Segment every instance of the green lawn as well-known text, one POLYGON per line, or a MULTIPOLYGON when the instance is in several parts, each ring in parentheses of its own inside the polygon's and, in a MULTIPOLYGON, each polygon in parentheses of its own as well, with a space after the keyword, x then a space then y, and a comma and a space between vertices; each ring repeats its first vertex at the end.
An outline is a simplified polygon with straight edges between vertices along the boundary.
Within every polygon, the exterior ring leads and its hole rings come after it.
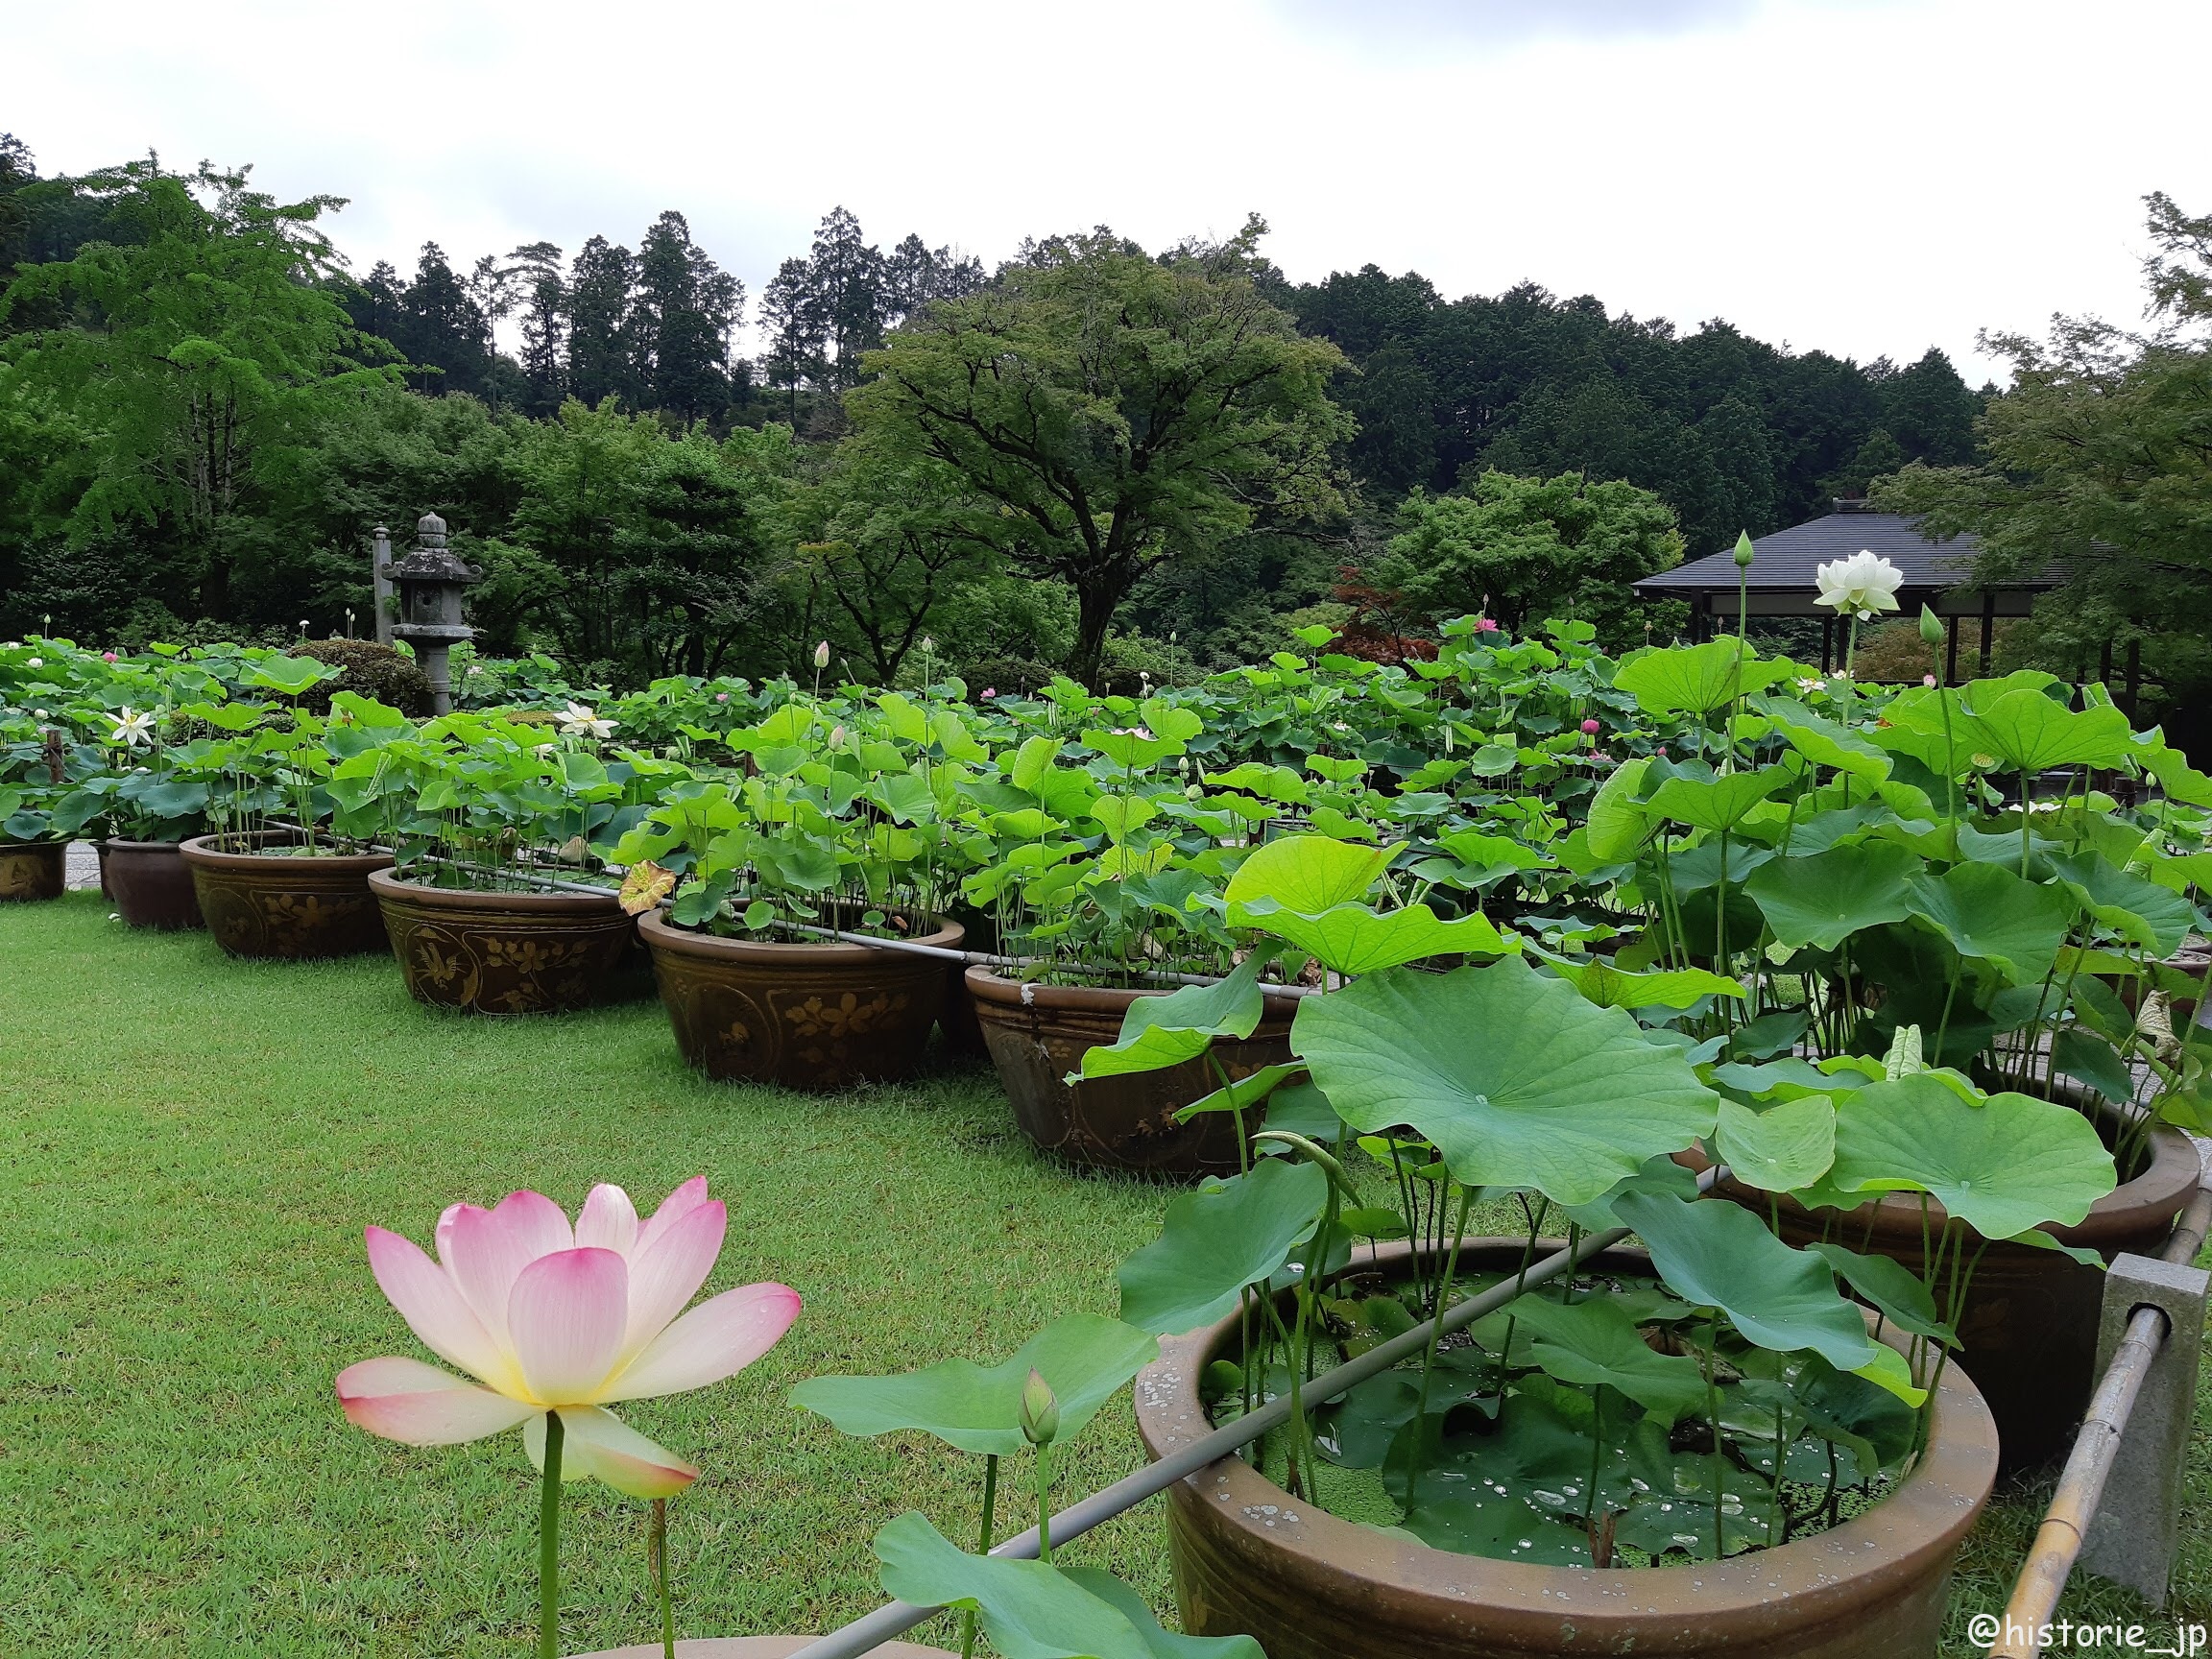
MULTIPOLYGON (((958 1537, 973 1526, 974 1471, 918 1440, 852 1443, 783 1403, 790 1382, 823 1371, 902 1369, 950 1355, 998 1356, 1059 1312, 1113 1310, 1112 1263, 1157 1228, 1158 1190, 1067 1174, 1030 1154, 986 1069, 950 1068, 917 1084, 823 1100, 704 1083, 683 1069, 656 1003, 544 1022, 436 1017, 408 1001, 388 960, 257 968, 226 959, 205 937, 127 933, 93 895, 0 910, 0 1166, 9 1189, 0 1260, 0 1654, 520 1655, 535 1623, 534 1479, 516 1437, 423 1452, 373 1440, 344 1423, 330 1392, 333 1374, 354 1358, 420 1351, 368 1276, 360 1229, 373 1220, 424 1241, 442 1206, 534 1186, 573 1209, 595 1180, 618 1180, 644 1205, 701 1171, 731 1203, 731 1235, 711 1288, 770 1277, 799 1288, 807 1310, 776 1353, 731 1383, 623 1413, 707 1472, 671 1511, 683 1634, 827 1629, 878 1600, 867 1539, 893 1513, 919 1506, 958 1537)), ((568 1646, 582 1650, 649 1636, 641 1506, 594 1486, 570 1488, 565 1546, 568 1646)), ((2032 1491, 2001 1503, 1975 1538, 1954 1601, 1961 1655, 1965 1614, 1998 1607, 2041 1506, 2032 1491)), ((2212 1468, 2201 1412, 2175 1613, 2212 1623, 2212 1468)), ((1167 1579, 1155 1503, 1080 1546, 1166 1603, 1167 1579)), ((1128 1472, 1140 1455, 1124 1408, 1105 1412, 1065 1462, 1068 1497, 1128 1472)), ((2089 1585, 2067 1610, 2171 1626, 2109 1587, 2089 1585)))

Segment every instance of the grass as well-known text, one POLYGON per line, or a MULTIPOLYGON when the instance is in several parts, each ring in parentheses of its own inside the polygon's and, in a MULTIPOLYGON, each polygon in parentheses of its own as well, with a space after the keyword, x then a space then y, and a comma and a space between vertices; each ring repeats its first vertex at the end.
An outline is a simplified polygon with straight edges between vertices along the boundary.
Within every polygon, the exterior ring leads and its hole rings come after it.
MULTIPOLYGON (((420 1351, 367 1273, 360 1230, 373 1220, 424 1242, 443 1205, 534 1186, 573 1209, 595 1180, 619 1181, 645 1206, 695 1172, 731 1202, 730 1237, 709 1291, 761 1278, 793 1285, 807 1308, 779 1349, 730 1383, 622 1413, 707 1472, 670 1509, 680 1634, 825 1630, 880 1600, 868 1541, 882 1521, 918 1506, 954 1537, 972 1537, 980 1468, 920 1440, 849 1441, 783 1399, 799 1378, 1004 1353, 1061 1312, 1113 1310, 1112 1263, 1157 1229, 1158 1190, 1061 1173, 1030 1153, 986 1069, 953 1069, 917 1083, 824 1099, 705 1083, 682 1067, 657 1002, 542 1022, 437 1016, 410 1002, 389 959, 298 965, 233 963, 204 935, 129 935, 90 895, 0 913, 0 1167, 11 1197, 0 1232, 0 1651, 61 1655, 517 1655, 535 1627, 535 1479, 515 1434, 461 1448, 418 1451, 373 1439, 345 1423, 330 1391, 335 1371, 362 1357, 420 1351)), ((565 1514, 565 1641, 574 1651, 646 1640, 658 1626, 647 1596, 642 1506, 593 1484, 570 1487, 565 1514)), ((1125 1412, 1109 1411, 1061 1458, 1060 1490, 1071 1497, 1128 1472, 1142 1457, 1125 1412)), ((1156 1504, 1104 1530, 1083 1551, 1163 1600, 1166 1574, 1156 1504)))
MULTIPOLYGON (((949 1066, 913 1084, 822 1099, 705 1083, 683 1069, 656 1003, 553 1021, 503 1022, 434 1015, 408 1001, 388 960, 257 967, 226 959, 206 937, 127 934, 93 895, 0 910, 0 1652, 75 1655, 517 1655, 535 1622, 535 1481, 515 1436, 433 1452, 377 1442, 343 1422, 329 1382, 352 1359, 418 1350, 367 1274, 360 1228, 374 1220, 423 1241, 444 1204, 531 1185, 573 1208, 596 1179, 622 1182, 643 1205, 700 1171, 732 1205, 730 1238, 710 1290, 763 1277, 794 1285, 808 1307, 781 1348, 731 1383, 623 1413, 707 1472, 670 1512, 681 1634, 826 1630, 878 1600, 868 1539, 885 1519, 916 1506, 958 1539, 971 1535, 978 1471, 919 1438, 851 1442, 783 1401, 790 1382, 822 1372, 906 1369, 952 1354, 996 1358, 1063 1311, 1113 1311, 1112 1263, 1158 1227, 1158 1190, 1068 1174, 1029 1152, 987 1070, 949 1066)), ((649 1638, 642 1507, 591 1484, 570 1488, 565 1517, 565 1640, 573 1651, 649 1638)), ((2212 1623, 2212 1420, 2200 1406, 2188 1465, 2182 1550, 2167 1614, 2095 1579, 2078 1579, 2060 1612, 2170 1633, 2176 1621, 2212 1623)), ((2000 1609, 2042 1509, 2049 1480, 2002 1492, 1960 1560, 1944 1654, 1969 1655, 1968 1616, 2000 1609)), ((1157 1500, 1076 1547, 1169 1604, 1157 1500)), ((1109 1409, 1065 1457, 1058 1491, 1070 1498, 1126 1473, 1142 1456, 1124 1409, 1109 1409)))

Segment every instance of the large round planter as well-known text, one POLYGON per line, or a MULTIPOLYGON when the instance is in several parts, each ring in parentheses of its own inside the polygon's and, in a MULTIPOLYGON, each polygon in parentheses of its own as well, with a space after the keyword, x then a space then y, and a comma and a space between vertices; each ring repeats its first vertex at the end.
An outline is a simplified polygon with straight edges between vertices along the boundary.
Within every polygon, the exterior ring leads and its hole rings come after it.
MULTIPOLYGON (((1882 1503, 1826 1532, 1716 1563, 1606 1570, 1540 1566, 1456 1554, 1352 1524, 1292 1498, 1238 1458, 1222 1459, 1169 1489, 1169 1540, 1184 1629, 1194 1635, 1251 1634, 1272 1659, 1527 1659, 1541 1655, 1667 1655, 1676 1659, 1917 1659, 1936 1653, 1953 1559, 1990 1494, 1998 1463, 1995 1428, 1974 1383, 1953 1363, 1939 1383, 1927 1453, 1882 1503)), ((1138 1430, 1156 1460, 1211 1431, 1197 1385, 1207 1362, 1234 1349, 1236 1316, 1204 1331, 1163 1340, 1161 1358, 1136 1379, 1138 1430)), ((1511 1271, 1526 1240, 1484 1239, 1468 1244, 1478 1265, 1511 1271)), ((1648 1272, 1641 1251, 1604 1254, 1600 1265, 1648 1272)))
MULTIPOLYGON (((1144 991, 1043 985, 1004 978, 979 966, 965 974, 991 1055, 1022 1131, 1038 1147, 1079 1166, 1180 1178, 1235 1173, 1239 1166, 1235 1116, 1212 1113, 1179 1124, 1174 1113, 1220 1086, 1204 1057, 1164 1070, 1066 1083, 1088 1048, 1116 1042, 1128 1008, 1144 991)), ((1271 996, 1260 1025, 1247 1039, 1215 1039, 1213 1055, 1232 1078, 1246 1077, 1265 1065, 1291 1060, 1287 1037, 1297 999, 1271 996)))
MULTIPOLYGON (((2092 1391, 2104 1273, 2054 1251, 2000 1241, 1985 1246, 1956 1324, 1962 1344, 1958 1358, 1970 1369, 1997 1423, 2007 1474, 2037 1467, 2069 1449, 2092 1391)), ((2065 1244, 2097 1250, 2106 1261, 2123 1252, 2156 1256, 2196 1189, 2201 1168, 2195 1143, 2177 1130, 2161 1127, 2152 1133, 2149 1166, 2096 1203, 2080 1224, 2044 1229, 2065 1244)), ((1824 1238, 1897 1262, 1918 1276, 1924 1264, 1923 1244, 1948 1226, 1978 1243, 1981 1236, 1948 1218, 1939 1202, 1928 1200, 1926 1234, 1919 1194, 1893 1192, 1840 1215, 1815 1214, 1793 1201, 1726 1181, 1715 1190, 1766 1217, 1778 1212, 1782 1238, 1799 1247, 1824 1238)))
POLYGON ((393 871, 379 870, 368 877, 410 996, 426 1004, 498 1016, 577 1010, 639 993, 644 987, 634 921, 611 891, 603 896, 563 892, 497 892, 444 888, 401 878, 393 871))
MULTIPOLYGON (((692 1639, 679 1640, 674 1647, 679 1659, 787 1659, 820 1638, 816 1637, 768 1636, 764 1637, 692 1639)), ((870 1649, 871 1659, 954 1659, 947 1650, 904 1642, 890 1642, 870 1649)), ((574 1659, 664 1659, 664 1645, 657 1642, 574 1656, 574 1659)))
MULTIPOLYGON (((714 1079, 766 1082, 810 1092, 831 1092, 861 1082, 898 1079, 916 1070, 942 1006, 945 988, 944 962, 938 958, 842 943, 792 944, 733 939, 677 928, 654 910, 637 919, 681 1050, 686 1062, 714 1079)), ((958 925, 947 924, 914 942, 957 950, 964 936, 958 925)))
MULTIPOLYGON (((388 854, 289 855, 276 851, 225 851, 219 843, 231 838, 207 836, 183 842, 180 854, 191 869, 202 913, 217 942, 229 953, 247 959, 310 959, 377 952, 388 947, 381 917, 367 878, 394 862, 388 854)), ((275 849, 289 843, 273 837, 261 844, 275 849)))
POLYGON ((131 926, 167 931, 204 927, 193 874, 181 855, 180 844, 109 839, 98 845, 104 889, 124 922, 131 926))
POLYGON ((27 902, 58 899, 66 891, 65 844, 60 842, 0 842, 0 902, 27 902))

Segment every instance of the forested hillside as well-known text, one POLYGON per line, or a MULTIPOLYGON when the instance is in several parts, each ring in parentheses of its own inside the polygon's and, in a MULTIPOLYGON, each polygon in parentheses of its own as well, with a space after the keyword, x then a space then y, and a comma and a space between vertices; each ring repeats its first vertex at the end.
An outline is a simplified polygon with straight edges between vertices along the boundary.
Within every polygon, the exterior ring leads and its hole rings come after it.
POLYGON ((41 177, 26 144, 1 140, 0 629, 130 639, 368 632, 367 532, 435 509, 488 574, 471 606, 494 649, 549 649, 583 672, 631 684, 665 671, 781 672, 827 636, 859 675, 894 678, 926 637, 978 674, 1188 672, 1281 649, 1286 626, 1324 619, 1396 650, 1440 614, 1486 598, 1496 561, 1465 540, 1510 532, 1534 550, 1494 592, 1509 614, 1575 610, 1616 632, 1628 626, 1627 579, 1806 517, 1907 463, 1968 464, 1981 402, 1936 349, 1901 368, 1761 343, 1716 320, 1687 331, 1529 286, 1449 299, 1425 277, 1370 267, 1294 285, 1264 257, 1258 220, 1228 243, 1146 252, 1107 231, 1037 237, 997 267, 915 232, 886 246, 840 207, 754 292, 697 243, 682 212, 662 211, 637 234, 486 252, 426 240, 413 271, 351 268, 335 238, 336 200, 276 203, 241 173, 173 173, 151 159, 73 179, 41 177), (974 373, 1008 396, 949 413, 938 395, 974 373))

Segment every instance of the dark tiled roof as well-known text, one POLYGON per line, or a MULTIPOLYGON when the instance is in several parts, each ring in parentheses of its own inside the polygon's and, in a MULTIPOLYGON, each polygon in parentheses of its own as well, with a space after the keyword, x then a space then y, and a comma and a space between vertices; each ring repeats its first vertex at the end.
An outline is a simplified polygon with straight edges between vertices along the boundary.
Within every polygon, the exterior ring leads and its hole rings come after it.
MULTIPOLYGON (((1866 550, 1888 560, 1904 572, 1906 589, 1941 590, 1967 585, 1977 541, 1968 534, 1939 544, 1922 538, 1915 516, 1843 510, 1755 540, 1747 585, 1750 590, 1815 591, 1816 566, 1866 550)), ((1638 594, 1654 598, 1695 592, 1736 592, 1739 575, 1731 548, 1633 584, 1638 594)), ((2008 583, 2008 588, 2041 589, 2057 585, 2050 579, 2008 583)))

